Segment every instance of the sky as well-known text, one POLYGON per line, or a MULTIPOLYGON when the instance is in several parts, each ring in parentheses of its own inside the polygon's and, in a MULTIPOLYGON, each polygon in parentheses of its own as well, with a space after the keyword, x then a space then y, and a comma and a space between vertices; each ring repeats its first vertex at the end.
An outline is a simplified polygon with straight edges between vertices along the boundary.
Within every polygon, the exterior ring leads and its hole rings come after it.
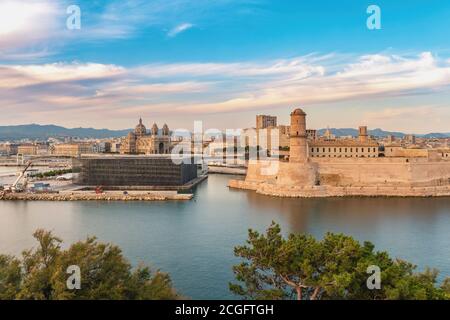
POLYGON ((313 1, 291 0, 52 0, 0 0, 0 125, 10 125, 36 123, 78 127, 121 129, 133 127, 141 116, 147 126, 166 123, 172 128, 192 128, 195 120, 202 120, 205 128, 238 128, 255 126, 255 114, 271 114, 279 117, 279 123, 288 123, 290 110, 300 107, 307 111, 309 128, 366 126, 410 133, 450 132, 450 2, 439 0, 319 0, 313 1), (366 11, 371 4, 380 8, 381 29, 369 29, 366 22, 373 14, 366 11), (80 16, 74 16, 73 6, 80 9, 80 16))

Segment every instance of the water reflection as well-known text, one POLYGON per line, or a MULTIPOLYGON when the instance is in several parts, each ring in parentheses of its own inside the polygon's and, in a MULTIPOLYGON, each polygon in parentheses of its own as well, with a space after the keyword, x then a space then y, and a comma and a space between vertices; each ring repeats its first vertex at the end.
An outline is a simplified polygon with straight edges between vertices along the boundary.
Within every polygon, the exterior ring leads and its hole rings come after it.
POLYGON ((252 191, 229 190, 226 185, 231 176, 213 175, 195 189, 195 200, 186 202, 84 202, 0 202, 0 252, 16 254, 34 245, 31 233, 38 228, 52 230, 65 241, 66 245, 90 235, 96 235, 101 241, 117 243, 133 263, 143 261, 170 273, 177 288, 184 294, 193 298, 231 298, 227 284, 233 278, 232 267, 237 261, 233 255, 233 248, 246 240, 248 227, 263 231, 273 220, 280 223, 284 232, 306 232, 320 238, 327 231, 347 233, 362 241, 371 240, 379 250, 388 250, 393 256, 406 259, 417 264, 422 268, 429 266, 440 268, 442 277, 450 275, 450 202, 448 198, 352 198, 303 199, 276 198, 259 195, 252 191))

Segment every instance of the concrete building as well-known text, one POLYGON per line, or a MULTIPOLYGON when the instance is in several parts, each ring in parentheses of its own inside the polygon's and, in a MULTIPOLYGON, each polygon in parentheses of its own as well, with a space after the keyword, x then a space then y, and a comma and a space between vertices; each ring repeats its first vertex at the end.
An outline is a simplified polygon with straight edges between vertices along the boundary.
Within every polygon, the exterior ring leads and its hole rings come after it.
POLYGON ((102 141, 104 142, 101 142, 94 144, 94 153, 110 153, 111 151, 111 146, 112 146, 111 142, 107 141, 102 141))
POLYGON ((361 126, 359 129, 359 135, 357 139, 351 138, 335 138, 331 136, 331 131, 322 138, 314 140, 309 140, 308 146, 309 148, 309 157, 316 158, 324 158, 322 157, 333 158, 366 157, 371 158, 379 156, 379 144, 375 141, 370 139, 368 135, 368 131, 366 126, 361 126))
POLYGON ((29 155, 37 155, 38 153, 38 148, 36 144, 22 144, 18 146, 17 154, 29 155))
POLYGON ((391 144, 395 143, 395 136, 391 135, 388 135, 386 138, 386 142, 387 144, 391 144))
POLYGON ((78 157, 82 155, 83 154, 88 154, 92 153, 94 149, 92 143, 86 143, 82 142, 78 143, 73 142, 71 143, 57 144, 52 146, 50 150, 52 155, 61 156, 74 157, 78 157))
POLYGON ((416 144, 416 136, 411 134, 409 134, 405 136, 405 141, 409 144, 416 144))
POLYGON ((114 153, 120 153, 121 143, 119 142, 112 142, 111 145, 111 152, 114 153))
POLYGON ((243 130, 242 133, 240 147, 258 147, 269 150, 277 149, 274 144, 277 144, 279 148, 283 149, 289 147, 290 143, 290 135, 289 137, 290 127, 288 126, 280 126, 276 127, 270 127, 263 129, 248 128, 243 130))
POLYGON ((10 155, 16 155, 18 151, 18 145, 13 143, 3 143, 5 144, 0 144, 0 154, 9 156, 10 155))
POLYGON ((308 129, 306 130, 307 138, 309 141, 313 141, 317 140, 318 136, 317 134, 317 130, 313 129, 308 129))
POLYGON ((336 158, 360 157, 361 158, 374 158, 379 156, 379 146, 377 142, 371 141, 362 142, 358 140, 343 139, 341 140, 328 141, 326 140, 319 140, 313 141, 309 143, 309 156, 313 158, 321 157, 336 158))
POLYGON ((148 133, 146 128, 143 124, 141 118, 134 131, 130 132, 126 137, 122 139, 120 149, 120 154, 169 154, 171 149, 171 145, 170 132, 168 127, 165 123, 160 133, 157 124, 153 124, 150 134, 148 133))
POLYGON ((276 116, 264 115, 257 115, 256 118, 256 128, 259 129, 264 129, 270 127, 276 127, 277 125, 277 118, 276 116))

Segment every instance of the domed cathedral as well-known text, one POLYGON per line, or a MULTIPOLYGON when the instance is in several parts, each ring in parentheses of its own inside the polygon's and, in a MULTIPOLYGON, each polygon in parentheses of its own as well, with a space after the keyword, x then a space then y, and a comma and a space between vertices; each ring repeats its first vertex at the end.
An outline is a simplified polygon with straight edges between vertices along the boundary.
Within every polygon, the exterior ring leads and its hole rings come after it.
POLYGON ((120 151, 121 154, 169 154, 171 150, 170 130, 165 123, 161 132, 160 132, 156 123, 152 126, 150 133, 148 132, 141 119, 140 119, 138 124, 135 128, 135 130, 131 132, 125 137, 122 140, 120 151))
POLYGON ((139 119, 139 123, 136 127, 134 132, 137 137, 145 136, 147 133, 146 127, 144 126, 142 122, 142 118, 139 119))

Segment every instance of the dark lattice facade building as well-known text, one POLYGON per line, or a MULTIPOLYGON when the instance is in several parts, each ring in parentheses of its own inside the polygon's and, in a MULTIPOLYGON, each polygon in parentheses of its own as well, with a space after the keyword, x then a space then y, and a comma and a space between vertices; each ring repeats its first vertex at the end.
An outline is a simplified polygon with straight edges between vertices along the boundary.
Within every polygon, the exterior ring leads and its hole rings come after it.
POLYGON ((182 186, 197 178, 197 166, 189 161, 183 161, 186 163, 177 164, 173 162, 170 156, 114 156, 110 157, 83 157, 74 160, 74 183, 79 185, 94 186, 127 186, 131 187, 136 186, 182 186))

